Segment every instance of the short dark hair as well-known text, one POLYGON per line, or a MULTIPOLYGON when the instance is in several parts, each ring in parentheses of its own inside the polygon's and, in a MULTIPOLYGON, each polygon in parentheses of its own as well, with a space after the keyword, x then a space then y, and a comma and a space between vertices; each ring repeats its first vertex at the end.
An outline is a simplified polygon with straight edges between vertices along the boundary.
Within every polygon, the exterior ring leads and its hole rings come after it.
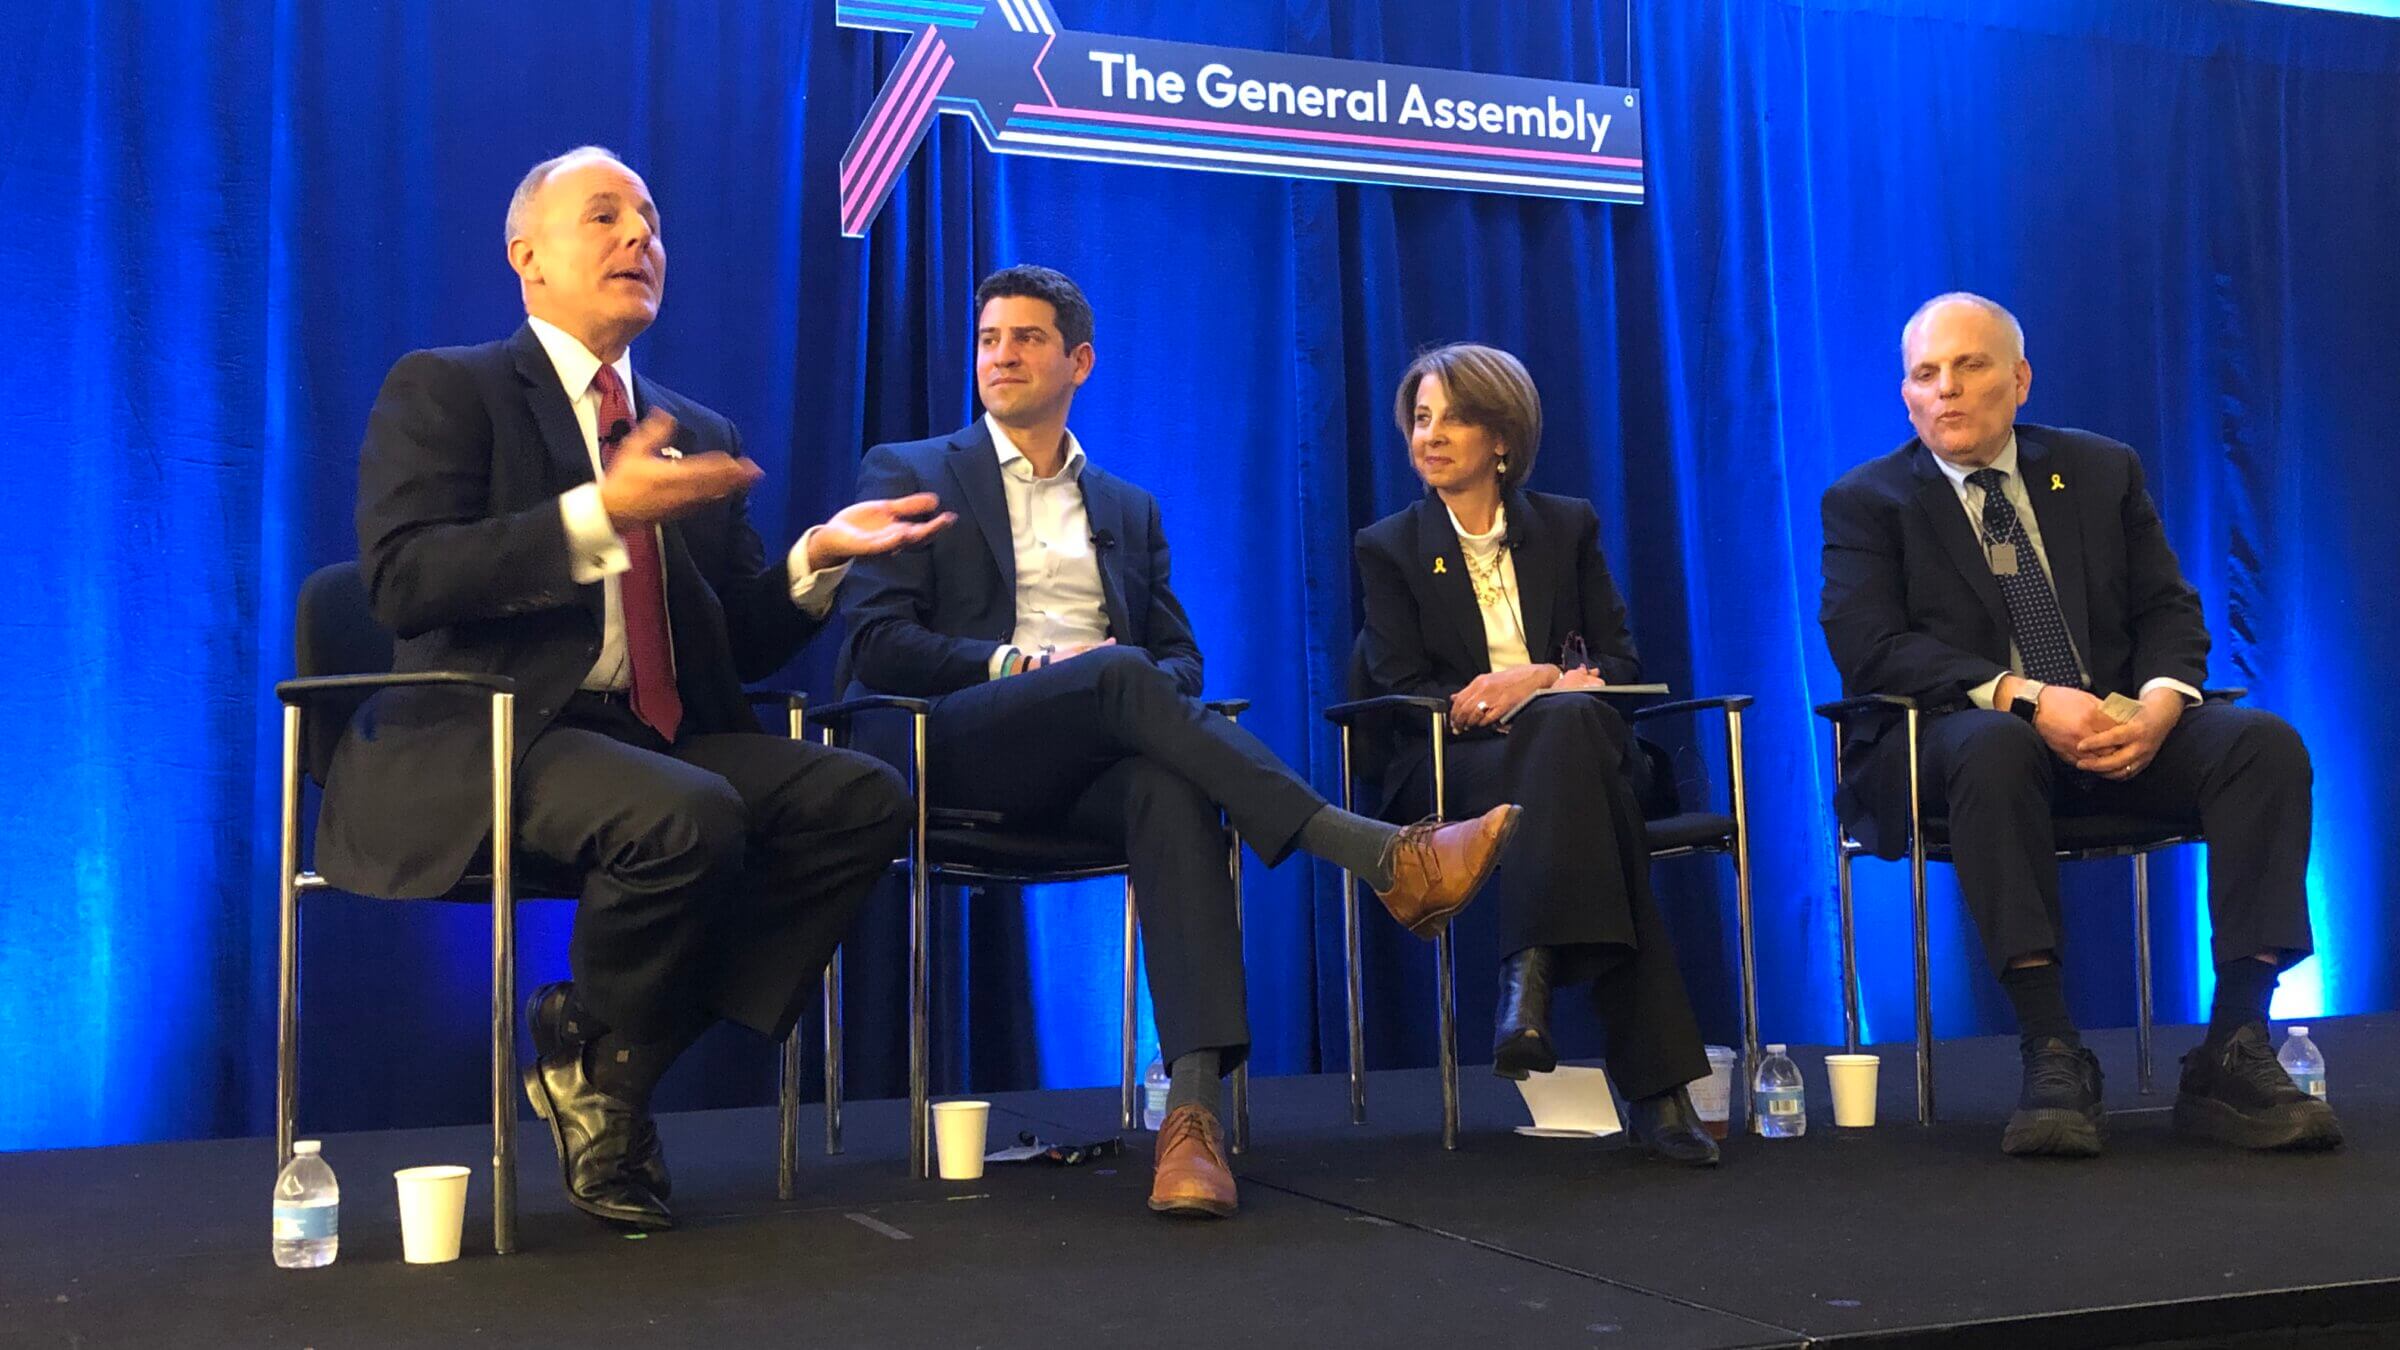
POLYGON ((1404 437, 1412 434, 1417 393, 1424 378, 1431 375, 1442 380, 1453 417, 1486 429, 1501 442, 1503 450, 1501 486, 1516 488, 1530 475, 1540 448, 1542 416, 1539 394, 1525 366, 1513 354, 1480 344, 1454 343, 1420 353, 1404 373, 1395 396, 1395 420, 1404 437))
POLYGON ((1036 265, 1015 265, 993 272, 978 285, 975 296, 975 313, 977 321, 990 301, 997 298, 1022 297, 1046 301, 1053 307, 1059 333, 1067 353, 1093 341, 1094 321, 1093 309, 1077 285, 1060 271, 1036 265))

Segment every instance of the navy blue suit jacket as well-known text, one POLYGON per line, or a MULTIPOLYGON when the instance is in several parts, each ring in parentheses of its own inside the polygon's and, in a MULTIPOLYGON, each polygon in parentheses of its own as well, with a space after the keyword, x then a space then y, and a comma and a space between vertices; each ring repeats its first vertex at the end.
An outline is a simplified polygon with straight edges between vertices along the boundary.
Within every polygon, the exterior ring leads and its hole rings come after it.
MULTIPOLYGON (((2012 632, 2004 598, 1955 489, 1921 441, 1914 440, 1849 472, 1824 492, 1821 621, 1846 697, 1880 692, 1914 697, 1929 715, 1972 707, 1967 691, 2007 671, 2012 632)), ((2089 432, 2019 424, 2018 458, 2066 625, 2092 676, 2094 693, 2137 695, 2141 684, 2159 676, 2201 687, 2210 643, 2196 592, 2184 579, 2132 448, 2089 432)), ((1886 857, 1905 847, 1906 766, 1896 719, 1859 719, 1843 750, 1845 785, 1836 806, 1862 843, 1886 857)))
MULTIPOLYGON (((582 432, 548 355, 528 325, 503 342, 412 352, 395 364, 377 397, 361 451, 356 515, 361 572, 376 619, 396 635, 396 671, 458 670, 510 676, 516 683, 516 749, 520 757, 588 675, 601 647, 604 606, 602 583, 575 584, 558 496, 595 478, 582 432)), ((450 690, 393 690, 368 700, 334 750, 326 781, 317 852, 319 871, 345 890, 383 896, 437 895, 455 883, 490 833, 488 718, 480 702, 450 690)), ((662 556, 685 733, 759 730, 741 685, 776 671, 822 624, 791 602, 787 557, 768 556, 737 497, 711 505, 661 528, 662 556)), ((674 444, 687 453, 742 453, 739 435, 725 418, 637 375, 631 394, 638 413, 661 408, 679 422, 674 444)))
MULTIPOLYGON (((858 480, 859 498, 892 498, 929 491, 961 515, 961 524, 912 549, 854 561, 839 593, 850 631, 843 658, 843 681, 876 692, 917 697, 940 696, 987 680, 992 652, 1009 642, 1017 627, 1015 556, 997 449, 981 418, 951 436, 871 447, 862 462, 858 480)), ((1203 688, 1202 656, 1182 606, 1169 587, 1169 550, 1155 499, 1148 493, 1086 461, 1079 480, 1099 563, 1110 637, 1144 651, 1192 697, 1203 688)))

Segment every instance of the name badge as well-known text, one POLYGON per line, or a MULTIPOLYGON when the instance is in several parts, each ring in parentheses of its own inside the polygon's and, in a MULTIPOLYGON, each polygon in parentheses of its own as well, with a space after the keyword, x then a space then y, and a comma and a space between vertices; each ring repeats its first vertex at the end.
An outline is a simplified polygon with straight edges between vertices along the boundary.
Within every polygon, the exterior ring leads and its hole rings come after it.
POLYGON ((2018 573, 2019 567, 2016 546, 2011 542, 2000 542, 1990 546, 1990 567, 1996 576, 2013 576, 2018 573))

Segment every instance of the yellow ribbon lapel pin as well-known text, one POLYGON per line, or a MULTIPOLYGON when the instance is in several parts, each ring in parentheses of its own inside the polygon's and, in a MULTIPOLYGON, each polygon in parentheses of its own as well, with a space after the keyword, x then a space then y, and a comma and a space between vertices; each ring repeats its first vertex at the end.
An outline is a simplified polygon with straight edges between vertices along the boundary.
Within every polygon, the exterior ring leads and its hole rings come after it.
POLYGON ((1446 559, 1438 555, 1434 560, 1432 569, 1435 574, 1439 575, 1446 574, 1446 559))
POLYGON ((2054 473, 2050 478, 2050 490, 2054 492, 2064 490, 2065 486, 2062 475, 2054 473))

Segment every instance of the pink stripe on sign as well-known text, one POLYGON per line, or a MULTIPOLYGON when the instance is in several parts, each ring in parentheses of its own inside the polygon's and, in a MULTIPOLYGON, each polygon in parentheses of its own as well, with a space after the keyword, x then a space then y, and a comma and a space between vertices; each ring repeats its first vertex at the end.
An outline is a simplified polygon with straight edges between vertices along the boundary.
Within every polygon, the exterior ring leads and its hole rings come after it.
POLYGON ((903 66, 893 76, 881 105, 858 137, 843 165, 842 212, 847 217, 858 189, 871 176, 888 147, 892 133, 906 122, 906 111, 923 79, 936 68, 943 53, 937 30, 929 28, 903 66))
POLYGON ((1053 107, 1057 104, 1055 93, 1048 84, 1042 68, 1043 63, 1056 41, 1056 34, 1052 33, 1046 40, 1041 51, 1034 60, 1031 70, 1053 107))
POLYGON ((1641 159, 1504 147, 1485 147, 1402 138, 1230 124, 1127 113, 1026 104, 1018 104, 1014 111, 1030 114, 1219 133, 1284 137, 1330 143, 1417 149, 1449 153, 1569 162, 1573 163, 1638 168, 1644 163, 1641 159))
POLYGON ((862 228, 907 162, 910 153, 933 114, 932 104, 955 65, 955 59, 945 54, 940 64, 923 83, 889 147, 889 162, 885 167, 871 171, 849 226, 854 231, 862 228))
POLYGON ((887 84, 883 95, 845 156, 844 171, 853 170, 872 154, 885 128, 905 99, 904 90, 939 52, 941 45, 937 28, 929 26, 912 46, 906 59, 887 84))
POLYGON ((923 59, 892 84, 894 95, 879 116, 870 138, 861 138, 865 148, 855 165, 856 175, 843 192, 842 209, 845 218, 854 212, 857 203, 888 163, 903 157, 921 123, 922 113, 946 72, 947 54, 938 43, 928 44, 923 59))

